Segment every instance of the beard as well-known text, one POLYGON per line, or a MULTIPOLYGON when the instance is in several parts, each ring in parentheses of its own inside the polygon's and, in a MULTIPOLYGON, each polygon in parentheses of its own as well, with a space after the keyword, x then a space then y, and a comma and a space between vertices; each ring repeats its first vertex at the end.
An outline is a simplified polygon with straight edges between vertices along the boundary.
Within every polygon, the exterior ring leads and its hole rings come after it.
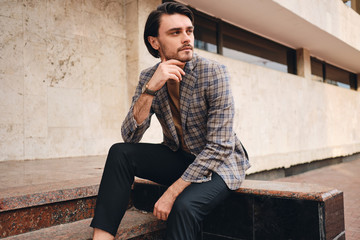
POLYGON ((190 44, 185 44, 174 51, 171 51, 162 44, 160 42, 160 51, 163 56, 164 56, 166 60, 174 59, 182 62, 186 62, 190 61, 193 57, 193 46, 190 44), (189 50, 184 50, 187 49, 189 50))

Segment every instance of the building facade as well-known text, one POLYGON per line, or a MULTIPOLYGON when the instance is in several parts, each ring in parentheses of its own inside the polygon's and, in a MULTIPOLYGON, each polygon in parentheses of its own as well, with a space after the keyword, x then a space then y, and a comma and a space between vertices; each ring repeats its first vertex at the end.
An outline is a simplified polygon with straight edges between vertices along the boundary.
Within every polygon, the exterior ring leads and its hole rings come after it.
MULTIPOLYGON (((219 61, 227 66, 231 76, 231 83, 236 106, 235 131, 247 149, 252 165, 248 173, 288 167, 318 160, 350 155, 360 152, 360 15, 356 12, 358 0, 345 3, 340 0, 265 0, 181 0, 195 11, 195 24, 196 52, 200 55, 219 61)), ((162 0, 85 0, 81 1, 43 0, 9 0, 0 2, 0 133, 0 161, 100 155, 106 154, 108 149, 113 143, 122 141, 120 127, 130 105, 140 71, 158 62, 147 51, 143 41, 143 30, 148 13, 160 4, 162 0)), ((143 142, 162 142, 161 128, 154 116, 150 128, 143 138, 143 142)))

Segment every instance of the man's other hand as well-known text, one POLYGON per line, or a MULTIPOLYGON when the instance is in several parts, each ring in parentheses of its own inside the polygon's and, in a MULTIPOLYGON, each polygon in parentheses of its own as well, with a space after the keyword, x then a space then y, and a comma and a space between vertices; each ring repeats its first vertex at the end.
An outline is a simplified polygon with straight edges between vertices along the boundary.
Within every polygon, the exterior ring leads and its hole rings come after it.
POLYGON ((172 208, 175 201, 178 196, 185 188, 191 184, 190 182, 186 182, 180 178, 177 181, 170 186, 155 204, 153 213, 158 219, 166 221, 167 220, 172 208))
POLYGON ((176 199, 169 191, 166 191, 156 203, 154 207, 154 209, 153 213, 158 219, 166 221, 169 215, 173 205, 176 199))

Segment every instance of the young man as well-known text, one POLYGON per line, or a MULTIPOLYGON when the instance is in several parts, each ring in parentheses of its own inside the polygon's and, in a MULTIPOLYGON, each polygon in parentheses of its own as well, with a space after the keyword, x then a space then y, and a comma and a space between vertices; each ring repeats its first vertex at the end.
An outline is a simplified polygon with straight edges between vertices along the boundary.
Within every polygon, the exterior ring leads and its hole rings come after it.
POLYGON ((167 190, 155 204, 153 213, 158 219, 167 220, 166 239, 177 239, 188 240, 195 239, 200 229, 200 223, 211 210, 228 196, 232 190, 239 188, 245 176, 245 170, 249 168, 247 153, 233 131, 234 105, 229 84, 229 77, 225 67, 217 63, 200 57, 193 53, 194 37, 193 14, 185 5, 171 2, 162 4, 149 15, 144 32, 144 41, 149 51, 153 56, 161 59, 160 63, 142 72, 129 112, 122 125, 122 133, 125 143, 114 144, 109 152, 100 186, 95 215, 91 225, 94 229, 94 239, 113 239, 118 227, 127 207, 134 176, 151 180, 169 186, 167 190), (151 116, 155 113, 162 127, 164 138, 163 144, 152 144, 138 143, 149 126, 151 116))

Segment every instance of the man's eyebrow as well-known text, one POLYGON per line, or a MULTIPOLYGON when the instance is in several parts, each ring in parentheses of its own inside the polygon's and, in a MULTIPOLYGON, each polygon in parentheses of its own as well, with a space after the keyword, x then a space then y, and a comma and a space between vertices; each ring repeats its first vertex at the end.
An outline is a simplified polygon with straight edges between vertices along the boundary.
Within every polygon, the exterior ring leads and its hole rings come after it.
MULTIPOLYGON (((172 28, 165 32, 169 32, 178 31, 182 29, 181 27, 177 28, 172 28)), ((194 26, 189 26, 187 27, 185 28, 187 29, 194 29, 194 26)))

